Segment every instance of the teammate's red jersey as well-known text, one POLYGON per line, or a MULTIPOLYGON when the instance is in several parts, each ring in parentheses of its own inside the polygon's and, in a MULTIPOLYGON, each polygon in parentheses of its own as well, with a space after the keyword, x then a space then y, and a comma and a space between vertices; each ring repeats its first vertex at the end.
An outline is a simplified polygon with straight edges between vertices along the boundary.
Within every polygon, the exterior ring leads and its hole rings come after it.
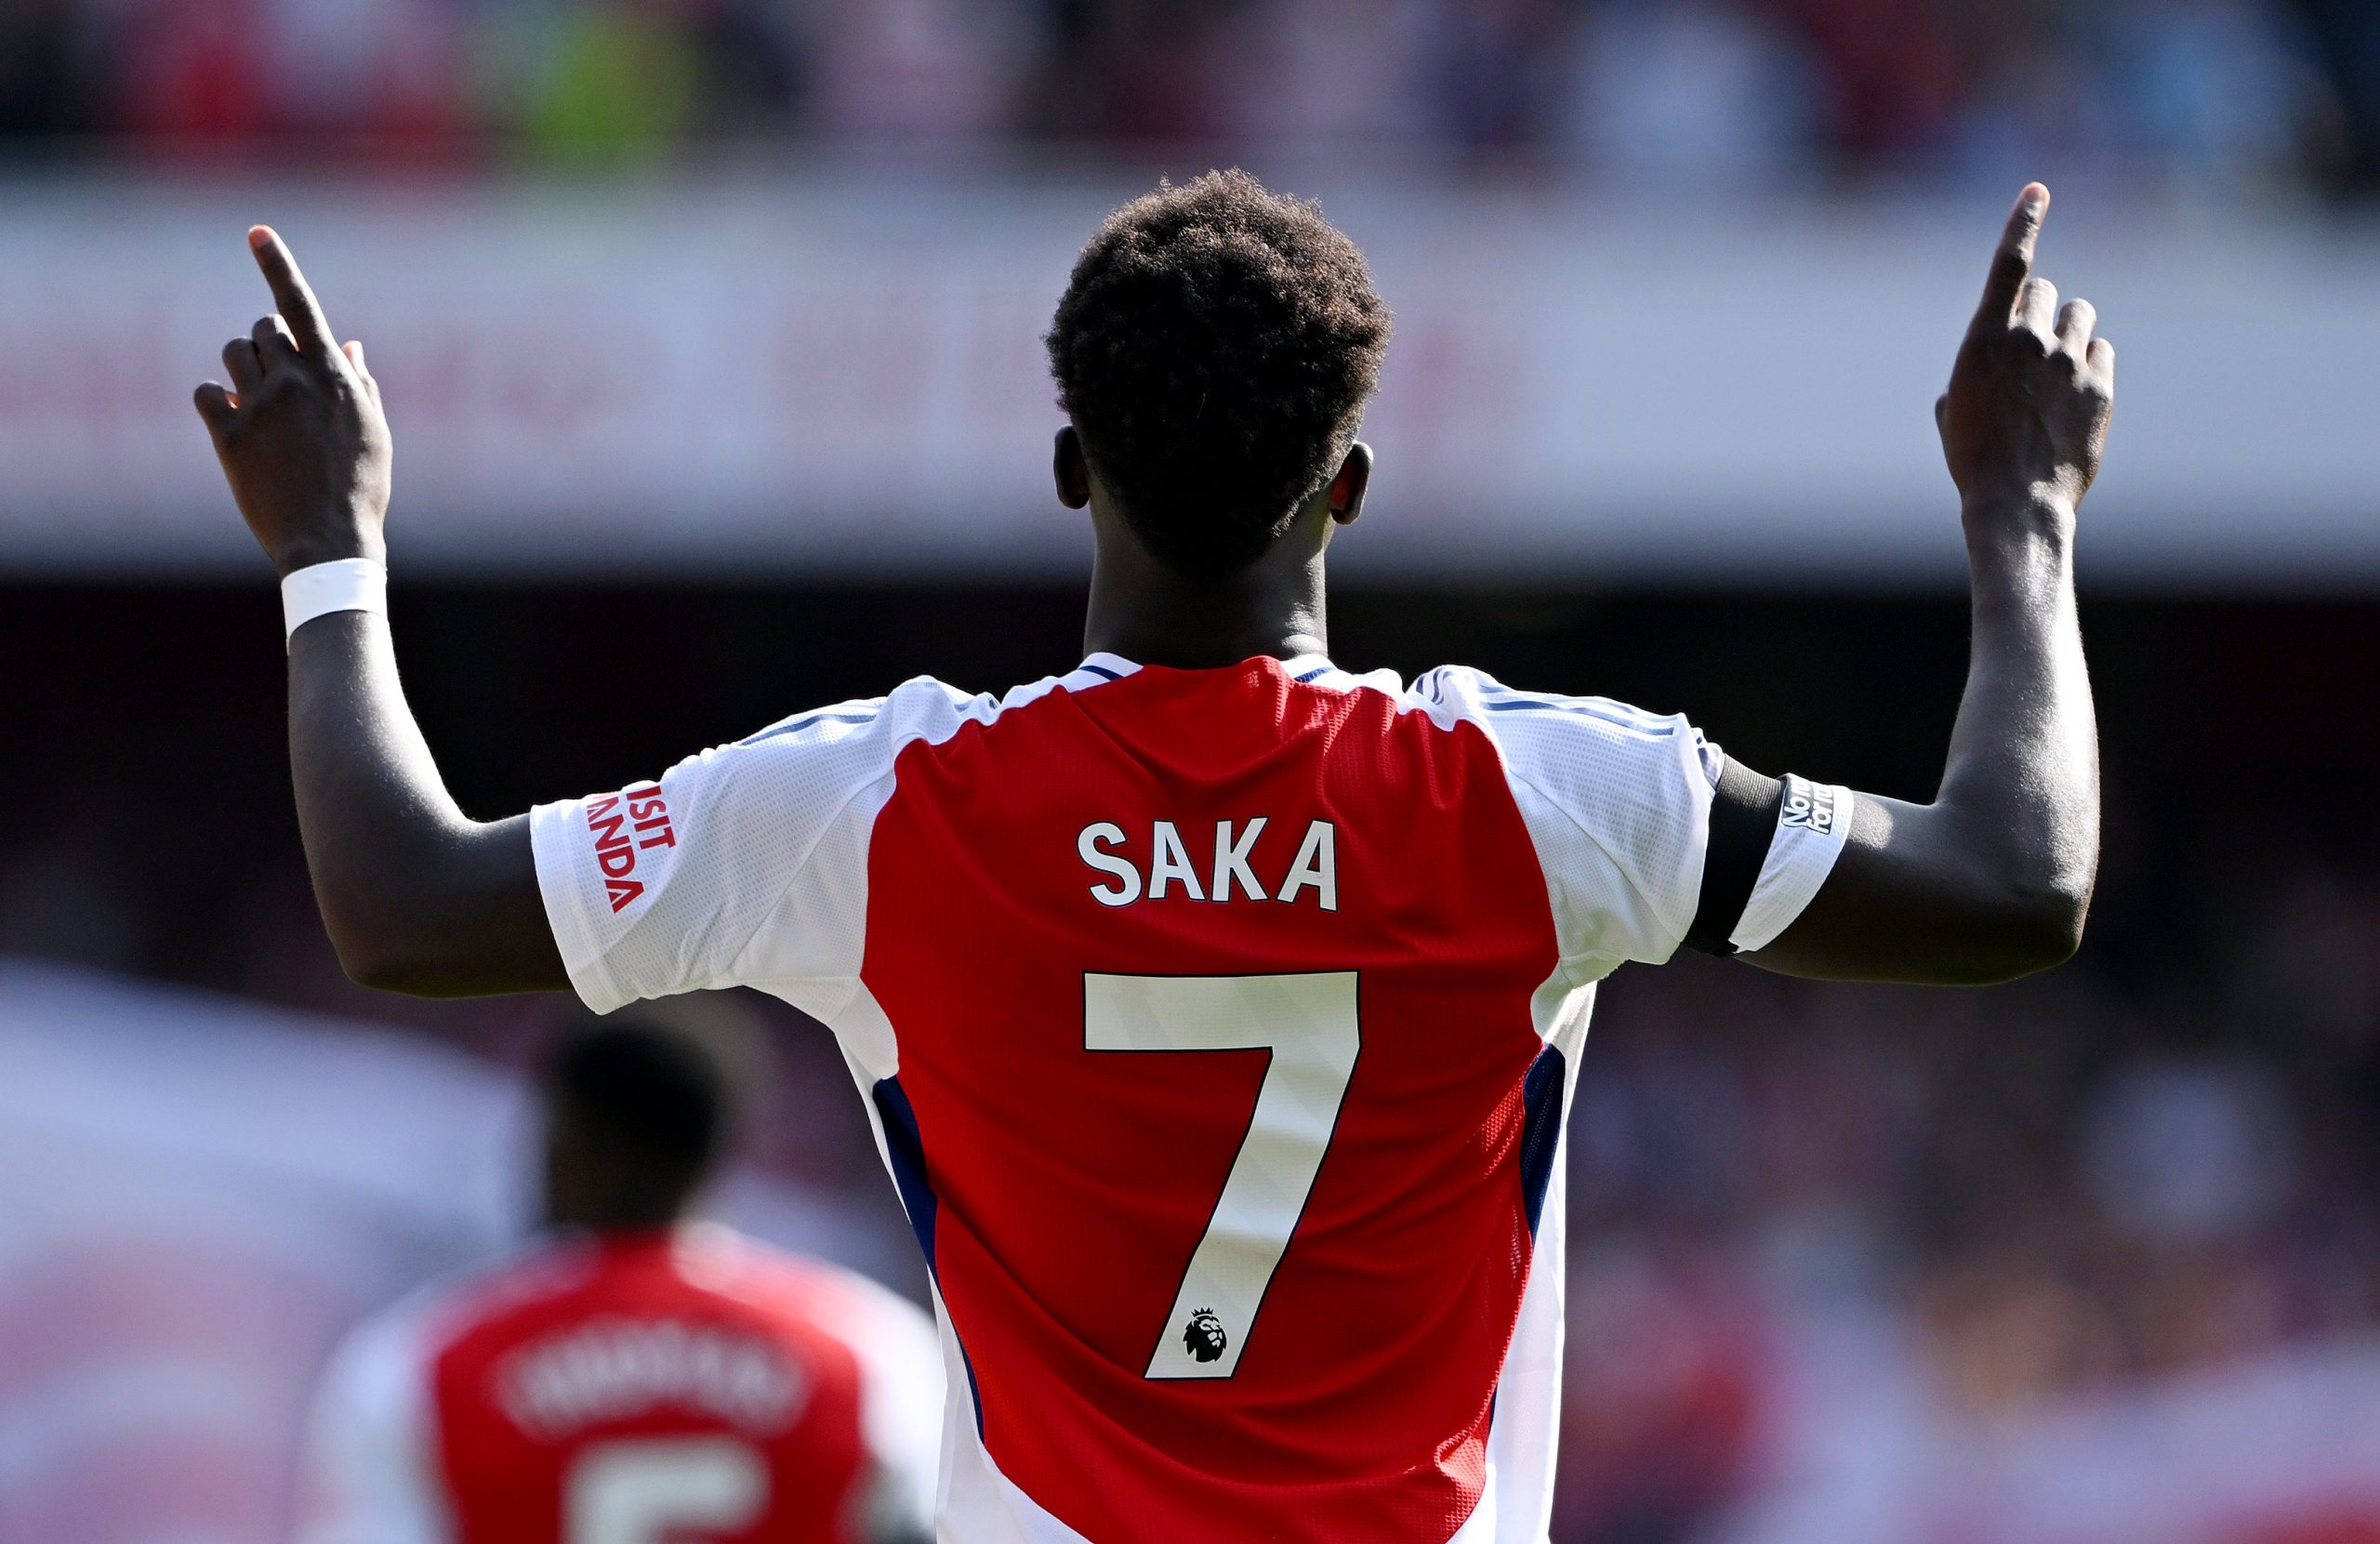
MULTIPOLYGON (((538 808, 532 822, 539 877, 565 964, 589 1006, 737 983, 778 994, 831 1025, 861 1086, 937 1286, 953 1392, 942 1537, 961 1543, 1528 1540, 1542 1537, 1549 1500, 1560 1331, 1560 1128, 1595 982, 1625 959, 1665 959, 1693 923, 1717 755, 1686 723, 1597 700, 1514 693, 1473 671, 1355 678, 1318 658, 1186 672, 1096 654, 1072 674, 990 699, 917 680, 888 696, 794 718, 615 795, 538 808)), ((1775 850, 1735 938, 1755 948, 1799 913, 1834 858, 1845 796, 1825 789, 1775 850)))
POLYGON ((342 1352, 324 1387, 311 1441, 302 1544, 668 1544, 697 1536, 710 1544, 873 1544, 926 1537, 942 1379, 922 1313, 850 1273, 781 1255, 718 1228, 697 1227, 549 1245, 472 1282, 425 1295, 360 1332, 342 1352))

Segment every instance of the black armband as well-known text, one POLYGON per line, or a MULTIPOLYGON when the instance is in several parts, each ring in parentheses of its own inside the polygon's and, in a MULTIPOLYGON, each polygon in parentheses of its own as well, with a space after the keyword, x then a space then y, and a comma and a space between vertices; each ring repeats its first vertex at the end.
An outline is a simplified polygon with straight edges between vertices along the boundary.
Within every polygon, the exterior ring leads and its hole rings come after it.
POLYGON ((1725 762, 1711 805, 1705 857, 1696 916, 1683 941, 1685 946, 1707 954, 1728 957, 1738 951, 1729 939, 1747 908, 1778 826, 1784 784, 1754 772, 1731 759, 1725 762))

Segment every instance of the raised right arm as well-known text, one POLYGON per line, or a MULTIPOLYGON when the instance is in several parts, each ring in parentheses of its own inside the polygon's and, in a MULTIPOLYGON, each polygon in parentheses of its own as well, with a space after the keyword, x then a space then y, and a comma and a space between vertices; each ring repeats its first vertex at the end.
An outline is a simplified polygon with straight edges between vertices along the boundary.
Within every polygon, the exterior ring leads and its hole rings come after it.
MULTIPOLYGON (((2111 410, 2114 358, 2087 300, 2058 307, 2056 288, 2030 271, 2049 193, 2036 183, 2019 195, 1937 415, 1949 468, 1960 491, 1973 594, 1970 669, 1937 797, 1925 805, 1859 794, 1836 867, 1799 917, 1746 960, 1782 973, 1824 978, 1967 984, 2002 981, 2063 962, 2078 946, 2096 872, 2099 829, 2097 755, 2092 701, 2077 615, 2073 563, 2076 508, 2098 470, 2111 410)), ((1715 834, 1773 825, 1779 788, 1776 781, 1731 763, 1722 774, 1712 818, 1715 834)))

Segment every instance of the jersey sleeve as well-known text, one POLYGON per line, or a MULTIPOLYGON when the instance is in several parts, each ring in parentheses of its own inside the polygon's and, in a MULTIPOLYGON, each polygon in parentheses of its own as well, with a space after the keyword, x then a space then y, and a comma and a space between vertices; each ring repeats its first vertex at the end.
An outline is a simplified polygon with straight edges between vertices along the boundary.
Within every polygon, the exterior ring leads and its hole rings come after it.
POLYGON ((1473 722, 1495 744, 1544 873, 1565 963, 1583 979, 1593 979, 1627 961, 1662 962, 1671 957, 1694 923, 1708 839, 1712 795, 1725 759, 1684 717, 1655 715, 1601 698, 1514 692, 1480 671, 1446 666, 1422 677, 1413 687, 1421 705, 1444 719, 1473 722))
POLYGON ((306 1433, 298 1493, 295 1544, 449 1544, 454 1535, 437 1472, 428 1367, 418 1353, 409 1317, 378 1320, 351 1337, 336 1354, 317 1390, 306 1433))
POLYGON ((919 679, 883 698, 846 703, 786 719, 746 738, 682 760, 659 778, 588 798, 537 806, 532 812, 532 844, 546 912, 575 989, 600 1014, 640 999, 734 985, 762 985, 822 1018, 849 997, 859 970, 866 902, 866 853, 868 831, 891 791, 895 758, 912 741, 954 733, 975 701, 937 681, 919 679))

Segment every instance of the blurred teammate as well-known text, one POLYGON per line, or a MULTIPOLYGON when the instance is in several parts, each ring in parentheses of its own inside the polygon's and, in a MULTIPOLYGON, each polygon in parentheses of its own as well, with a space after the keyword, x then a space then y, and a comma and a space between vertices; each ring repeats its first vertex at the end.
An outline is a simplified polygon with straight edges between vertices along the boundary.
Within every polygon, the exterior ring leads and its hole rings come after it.
POLYGON ((546 1239, 517 1258, 465 1282, 428 1292, 361 1330, 337 1355, 321 1391, 311 1442, 299 1544, 672 1544, 696 1536, 711 1544, 919 1544, 930 1538, 943 1386, 931 1330, 917 1310, 854 1274, 779 1253, 720 1227, 683 1221, 721 1152, 729 1112, 720 1069, 690 1037, 633 1023, 588 1031, 565 1043, 552 1067, 546 1101, 546 1239))
MULTIPOLYGON (((378 596, 390 434, 360 349, 340 346, 277 236, 251 232, 280 311, 225 350, 232 384, 197 398, 248 523, 286 581, 295 785, 318 898, 343 961, 364 982, 426 994, 575 987, 592 1008, 736 982, 784 996, 837 1032, 936 1281, 952 1398, 941 1530, 956 1543, 1298 1540, 1413 1544, 1540 1539, 1551 1498, 1561 1323, 1563 1120, 1597 980, 1689 945, 1809 977, 1991 982, 2062 961, 2076 946, 2097 861, 2096 741, 2071 584, 2075 508, 2099 466, 2114 365, 2091 310, 2030 272, 2047 191, 2029 186, 2012 214, 1937 416, 1972 556, 1973 664, 1937 798, 1918 806, 1744 767, 1686 722, 1601 699, 1514 690, 1471 668, 1352 674, 1327 656, 1323 560, 1361 509, 1373 455, 1355 437, 1390 333, 1361 256, 1317 211, 1232 173, 1160 190, 1114 214, 1081 254, 1047 340, 1063 409, 1054 482, 1096 540, 1083 661, 998 697, 927 680, 785 719, 624 789, 483 825, 452 803, 403 701, 378 596)), ((1859 347, 1857 296, 1840 319, 1805 318, 1814 347, 1859 347)), ((1845 691, 1779 670, 1780 690, 1845 691)))

